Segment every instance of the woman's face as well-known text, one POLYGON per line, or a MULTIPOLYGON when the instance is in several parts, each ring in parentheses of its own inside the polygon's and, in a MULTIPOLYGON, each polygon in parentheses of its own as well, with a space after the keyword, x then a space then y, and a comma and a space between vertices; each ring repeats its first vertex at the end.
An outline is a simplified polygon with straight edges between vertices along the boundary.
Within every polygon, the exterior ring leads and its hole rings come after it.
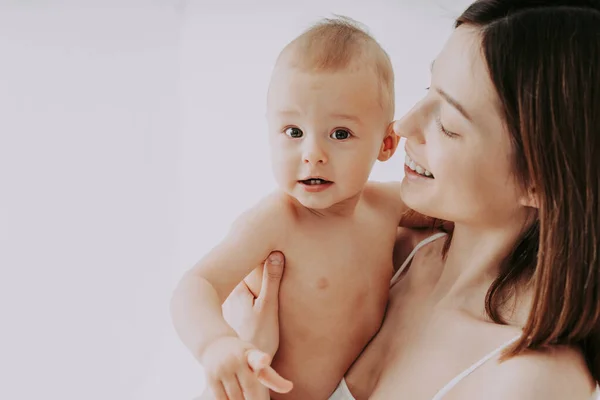
POLYGON ((481 49, 479 31, 473 27, 461 26, 455 30, 433 64, 431 83, 427 95, 393 126, 397 134, 406 138, 405 148, 407 156, 406 176, 402 183, 401 192, 403 199, 408 206, 419 212, 436 218, 473 225, 499 226, 524 210, 523 191, 513 175, 513 160, 509 134, 503 123, 500 102, 490 79, 481 49))

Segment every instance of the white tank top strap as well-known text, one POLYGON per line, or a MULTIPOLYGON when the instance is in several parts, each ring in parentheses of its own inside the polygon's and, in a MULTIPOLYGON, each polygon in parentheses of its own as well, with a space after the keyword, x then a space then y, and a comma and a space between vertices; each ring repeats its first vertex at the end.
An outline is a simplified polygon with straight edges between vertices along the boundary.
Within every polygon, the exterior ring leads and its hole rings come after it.
MULTIPOLYGON (((396 272, 392 278, 390 282, 390 286, 392 286, 402 273, 413 258, 419 249, 428 244, 446 235, 444 232, 440 232, 424 239, 416 245, 407 258, 396 272)), ((335 390, 331 395, 328 400, 356 400, 351 393, 344 378, 343 377, 341 381, 335 390)))
POLYGON ((422 247, 438 239, 447 235, 445 232, 440 232, 438 233, 426 238, 417 244, 403 263, 398 269, 393 276, 390 282, 390 287, 394 285, 415 255, 422 247))
POLYGON ((497 356, 503 351, 517 341, 521 336, 521 334, 519 334, 489 353, 458 375, 444 386, 431 400, 440 400, 453 388, 461 381, 476 370, 483 365, 488 361, 497 356))

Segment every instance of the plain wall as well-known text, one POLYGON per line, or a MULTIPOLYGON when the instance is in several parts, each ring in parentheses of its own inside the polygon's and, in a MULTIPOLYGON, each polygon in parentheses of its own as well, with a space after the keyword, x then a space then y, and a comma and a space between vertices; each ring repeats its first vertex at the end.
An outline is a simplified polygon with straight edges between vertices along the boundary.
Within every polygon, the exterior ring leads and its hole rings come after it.
POLYGON ((0 311, 0 399, 130 399, 147 377, 166 323, 164 304, 174 267, 177 238, 177 161, 181 143, 181 106, 178 91, 179 43, 183 12, 174 2, 144 1, 31 1, 0 1, 0 311))

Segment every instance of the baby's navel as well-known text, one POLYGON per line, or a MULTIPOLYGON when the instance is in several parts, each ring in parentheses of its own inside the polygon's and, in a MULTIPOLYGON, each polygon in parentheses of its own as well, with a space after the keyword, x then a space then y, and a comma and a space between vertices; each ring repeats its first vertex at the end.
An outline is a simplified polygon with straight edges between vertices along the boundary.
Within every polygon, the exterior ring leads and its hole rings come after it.
POLYGON ((329 285, 329 282, 327 278, 324 277, 320 277, 322 278, 319 278, 316 285, 317 289, 322 290, 326 289, 329 285))

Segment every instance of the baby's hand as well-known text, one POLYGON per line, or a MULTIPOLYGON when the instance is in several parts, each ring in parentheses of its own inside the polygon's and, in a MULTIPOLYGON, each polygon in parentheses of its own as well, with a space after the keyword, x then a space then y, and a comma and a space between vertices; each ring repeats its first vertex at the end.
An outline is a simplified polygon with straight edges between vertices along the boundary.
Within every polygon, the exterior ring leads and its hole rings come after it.
MULTIPOLYGON (((252 350, 247 353, 248 357, 247 360, 250 367, 258 377, 258 380, 267 388, 278 393, 287 393, 292 390, 293 386, 292 382, 282 377, 270 366, 271 360, 268 355, 258 350, 252 350)), ((246 400, 252 400, 248 396, 246 400)))
POLYGON ((265 353, 236 337, 226 336, 215 340, 206 348, 201 359, 207 376, 207 382, 216 400, 238 400, 262 398, 263 386, 280 393, 288 393, 292 388, 292 383, 286 380, 276 373, 270 366, 271 358, 265 353))
POLYGON ((255 398, 259 396, 261 388, 257 377, 248 364, 247 352, 256 349, 252 345, 236 337, 230 336, 215 339, 205 350, 201 358, 201 362, 205 370, 208 385, 214 394, 215 399, 220 400, 245 400, 244 393, 249 398, 255 398))

